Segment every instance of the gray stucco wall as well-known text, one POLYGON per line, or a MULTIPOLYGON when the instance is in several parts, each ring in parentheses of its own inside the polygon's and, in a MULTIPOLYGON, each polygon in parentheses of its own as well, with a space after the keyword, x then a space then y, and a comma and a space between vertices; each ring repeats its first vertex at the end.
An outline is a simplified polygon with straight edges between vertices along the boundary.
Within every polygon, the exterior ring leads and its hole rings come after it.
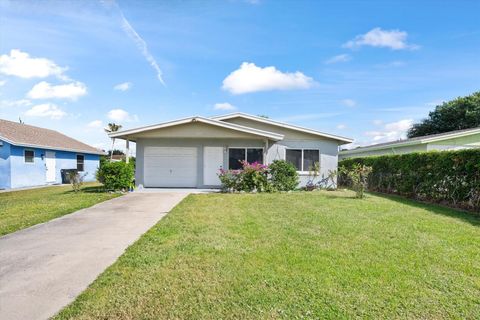
MULTIPOLYGON (((286 149, 316 149, 320 150, 320 169, 319 176, 315 182, 317 182, 321 179, 327 177, 330 171, 337 170, 338 164, 338 152, 339 142, 335 140, 293 130, 244 118, 239 117, 237 118, 229 119, 225 121, 262 130, 278 133, 284 135, 284 139, 271 145, 269 149, 267 161, 270 163, 274 160, 281 159, 285 159, 286 149)), ((307 172, 300 172, 300 186, 304 186, 308 182, 309 177, 307 172)))
POLYGON ((254 139, 224 139, 202 138, 198 139, 190 138, 159 138, 155 139, 151 138, 145 138, 136 140, 136 170, 135 177, 137 186, 144 186, 144 153, 145 147, 193 147, 197 148, 197 188, 219 187, 217 186, 209 186, 203 184, 203 151, 205 146, 214 147, 224 147, 224 168, 228 168, 228 147, 253 147, 264 148, 265 144, 264 140, 254 139))
MULTIPOLYGON (((203 184, 203 148, 206 146, 220 146, 224 148, 224 168, 228 168, 228 147, 254 147, 265 148, 267 144, 264 139, 256 138, 226 138, 222 139, 216 138, 171 138, 163 137, 157 138, 150 137, 136 139, 136 182, 137 186, 144 186, 144 155, 145 147, 149 146, 154 147, 193 147, 197 148, 197 188, 217 187, 203 184)), ((338 162, 338 142, 334 140, 297 132, 290 130, 280 130, 269 127, 258 126, 258 129, 284 134, 286 139, 277 142, 268 140, 268 148, 265 155, 266 165, 277 159, 285 159, 286 149, 290 148, 301 149, 316 149, 320 150, 320 175, 315 182, 319 181, 322 177, 326 177, 330 170, 336 170, 338 162)), ((309 179, 308 173, 302 172, 300 175, 300 186, 304 186, 309 179)), ((238 123, 240 124, 255 127, 252 123, 238 123)))

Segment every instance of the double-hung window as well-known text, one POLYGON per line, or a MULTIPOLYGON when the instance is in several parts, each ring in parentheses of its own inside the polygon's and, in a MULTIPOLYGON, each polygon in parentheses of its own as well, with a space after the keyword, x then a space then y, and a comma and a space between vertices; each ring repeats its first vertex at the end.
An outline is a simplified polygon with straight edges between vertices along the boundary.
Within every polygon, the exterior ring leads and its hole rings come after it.
POLYGON ((286 161, 292 163, 296 167, 297 171, 302 172, 306 172, 312 170, 313 166, 320 161, 320 153, 318 149, 286 149, 286 161))
POLYGON ((84 155, 77 154, 79 155, 76 156, 77 164, 77 171, 79 172, 83 172, 84 170, 84 155))
POLYGON ((242 165, 241 161, 246 161, 250 163, 258 162, 263 164, 263 148, 229 148, 229 169, 234 170, 242 169, 242 165))
POLYGON ((24 162, 27 163, 34 163, 35 154, 34 150, 29 150, 25 149, 24 152, 24 162))

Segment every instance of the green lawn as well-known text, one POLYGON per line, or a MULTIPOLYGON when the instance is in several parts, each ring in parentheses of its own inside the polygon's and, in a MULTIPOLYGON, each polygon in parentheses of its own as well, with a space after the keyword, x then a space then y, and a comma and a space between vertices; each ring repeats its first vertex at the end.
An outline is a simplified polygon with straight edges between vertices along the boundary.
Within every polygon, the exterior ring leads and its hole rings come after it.
POLYGON ((86 183, 81 192, 75 194, 70 186, 57 186, 34 189, 0 193, 0 236, 40 223, 47 221, 95 204, 119 196, 115 194, 106 193, 102 191, 99 184, 93 183, 86 183))
POLYGON ((79 298, 58 315, 58 319, 285 319, 370 318, 374 319, 409 318, 433 319, 454 318, 480 319, 480 220, 473 216, 453 210, 391 197, 369 195, 363 200, 354 199, 349 191, 280 194, 225 194, 191 195, 126 251, 124 255, 101 275, 79 298))

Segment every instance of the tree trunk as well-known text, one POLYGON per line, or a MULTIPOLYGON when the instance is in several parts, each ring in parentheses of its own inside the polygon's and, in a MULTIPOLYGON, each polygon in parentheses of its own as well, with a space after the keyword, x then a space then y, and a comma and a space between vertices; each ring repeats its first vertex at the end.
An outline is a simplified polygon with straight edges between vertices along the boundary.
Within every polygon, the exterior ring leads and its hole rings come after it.
POLYGON ((114 148, 115 138, 112 138, 112 143, 111 152, 110 159, 112 162, 113 158, 113 152, 114 148))

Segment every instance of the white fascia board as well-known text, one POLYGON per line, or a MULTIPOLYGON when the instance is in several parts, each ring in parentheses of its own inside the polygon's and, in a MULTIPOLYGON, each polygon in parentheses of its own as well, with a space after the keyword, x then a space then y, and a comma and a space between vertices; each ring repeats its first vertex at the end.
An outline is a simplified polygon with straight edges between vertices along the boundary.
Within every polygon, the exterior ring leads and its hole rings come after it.
POLYGON ((440 141, 449 139, 458 138, 459 138, 476 134, 480 133, 480 128, 477 128, 470 131, 465 132, 461 132, 451 133, 452 134, 447 133, 444 135, 430 138, 426 137, 420 141, 424 142, 422 143, 427 143, 440 141))
POLYGON ((429 138, 425 137, 424 139, 411 141, 406 140, 386 145, 378 146, 373 145, 371 146, 362 147, 355 149, 342 151, 338 154, 348 154, 361 153, 365 151, 373 151, 382 150, 400 147, 418 145, 441 141, 456 138, 463 137, 471 135, 480 133, 480 129, 475 129, 467 132, 445 133, 447 134, 443 135, 429 138))
POLYGON ((398 147, 408 146, 424 144, 421 140, 415 140, 417 141, 407 142, 401 143, 403 142, 401 142, 393 144, 378 146, 374 146, 376 145, 370 146, 362 147, 354 149, 341 151, 338 153, 343 155, 346 154, 361 153, 365 151, 375 151, 379 150, 390 149, 398 147))

